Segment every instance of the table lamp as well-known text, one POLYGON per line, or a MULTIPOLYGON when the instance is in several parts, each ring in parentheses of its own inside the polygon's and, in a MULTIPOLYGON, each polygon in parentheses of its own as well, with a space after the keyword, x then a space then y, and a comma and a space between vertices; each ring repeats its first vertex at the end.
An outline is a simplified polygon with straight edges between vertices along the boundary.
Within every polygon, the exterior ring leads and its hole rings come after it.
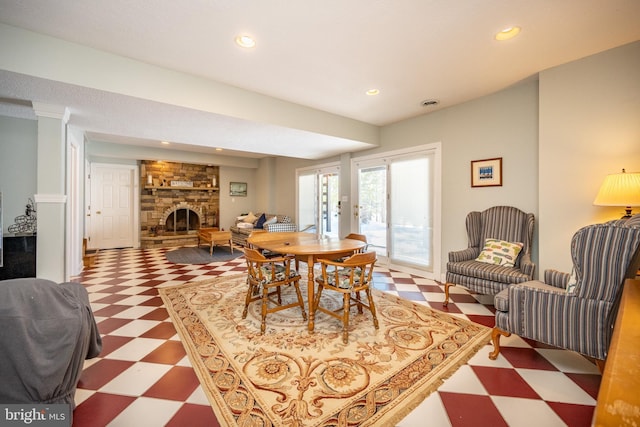
POLYGON ((625 207, 626 214, 621 218, 627 218, 631 217, 631 207, 635 207, 640 206, 640 173, 626 173, 624 168, 621 173, 607 175, 598 192, 593 204, 599 206, 616 206, 625 207))

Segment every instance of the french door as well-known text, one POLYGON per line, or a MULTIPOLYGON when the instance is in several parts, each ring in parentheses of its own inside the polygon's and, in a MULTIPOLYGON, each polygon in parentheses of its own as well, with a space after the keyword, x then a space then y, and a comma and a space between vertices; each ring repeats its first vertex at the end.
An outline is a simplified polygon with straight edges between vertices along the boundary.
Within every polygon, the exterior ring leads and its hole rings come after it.
POLYGON ((352 195, 352 229, 366 235, 371 249, 376 251, 381 259, 387 261, 391 265, 400 265, 425 271, 439 280, 440 249, 440 216, 440 154, 439 143, 407 151, 400 151, 386 154, 382 156, 353 160, 352 165, 352 187, 355 191, 352 195))
POLYGON ((298 191, 297 189, 298 201, 297 221, 301 230, 339 238, 339 217, 340 213, 339 190, 339 166, 326 166, 319 168, 297 170, 298 191))

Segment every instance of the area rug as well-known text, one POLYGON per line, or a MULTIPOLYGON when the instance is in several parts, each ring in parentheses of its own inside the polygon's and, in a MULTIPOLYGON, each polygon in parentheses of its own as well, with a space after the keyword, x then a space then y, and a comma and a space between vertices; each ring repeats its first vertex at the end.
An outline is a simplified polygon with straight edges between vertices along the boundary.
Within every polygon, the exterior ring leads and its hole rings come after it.
POLYGON ((214 249, 213 255, 210 254, 208 245, 207 247, 202 246, 200 247, 183 247, 166 252, 165 256, 169 262, 177 264, 206 264, 214 262, 224 262, 232 260, 244 254, 241 250, 235 249, 232 254, 228 246, 216 246, 214 249))
MULTIPOLYGON (((246 319, 241 319, 246 289, 246 275, 241 274, 158 289, 220 424, 224 426, 314 426, 395 425, 489 341, 490 328, 378 291, 373 292, 378 314, 379 330, 374 329, 370 313, 359 314, 352 308, 348 345, 342 344, 341 321, 319 312, 315 321, 315 332, 310 334, 298 307, 267 315, 267 332, 260 336, 260 303, 252 302, 246 319)), ((341 308, 341 298, 328 291, 323 293, 323 306, 341 308)), ((283 304, 294 298, 293 286, 283 289, 283 304)), ((306 302, 306 283, 301 282, 301 286, 306 302)))

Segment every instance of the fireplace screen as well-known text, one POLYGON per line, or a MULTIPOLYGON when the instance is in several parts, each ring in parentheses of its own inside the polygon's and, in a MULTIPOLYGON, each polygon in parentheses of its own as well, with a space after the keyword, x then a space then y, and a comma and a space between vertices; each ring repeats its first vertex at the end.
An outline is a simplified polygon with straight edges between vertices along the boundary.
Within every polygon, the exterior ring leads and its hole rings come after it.
POLYGON ((193 210, 184 208, 186 209, 177 209, 168 216, 165 225, 165 230, 169 232, 184 233, 194 230, 198 230, 200 226, 200 222, 199 215, 193 210))

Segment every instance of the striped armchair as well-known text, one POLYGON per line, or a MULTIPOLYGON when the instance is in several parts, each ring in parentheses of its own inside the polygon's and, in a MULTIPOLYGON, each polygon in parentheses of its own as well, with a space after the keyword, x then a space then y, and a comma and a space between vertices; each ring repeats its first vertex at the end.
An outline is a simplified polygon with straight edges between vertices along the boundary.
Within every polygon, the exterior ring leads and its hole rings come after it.
POLYGON ((500 335, 510 336, 511 332, 523 337, 580 353, 599 360, 605 360, 607 354, 623 283, 626 278, 635 276, 640 264, 640 214, 627 221, 621 220, 583 227, 573 237, 571 244, 573 274, 550 270, 545 271, 544 282, 535 280, 509 287, 495 296, 495 325, 492 336, 494 350, 489 356, 494 360, 500 352, 500 335))
POLYGON ((531 248, 533 236, 534 215, 509 206, 496 206, 481 212, 472 212, 467 215, 466 226, 468 237, 468 247, 463 250, 449 252, 449 261, 447 265, 444 306, 448 305, 450 286, 459 285, 481 294, 494 295, 513 284, 525 282, 533 279, 535 265, 531 260, 531 248), (518 243, 522 245, 521 250, 513 262, 513 266, 509 265, 483 262, 477 260, 483 249, 487 239, 496 239, 507 242, 518 243))

